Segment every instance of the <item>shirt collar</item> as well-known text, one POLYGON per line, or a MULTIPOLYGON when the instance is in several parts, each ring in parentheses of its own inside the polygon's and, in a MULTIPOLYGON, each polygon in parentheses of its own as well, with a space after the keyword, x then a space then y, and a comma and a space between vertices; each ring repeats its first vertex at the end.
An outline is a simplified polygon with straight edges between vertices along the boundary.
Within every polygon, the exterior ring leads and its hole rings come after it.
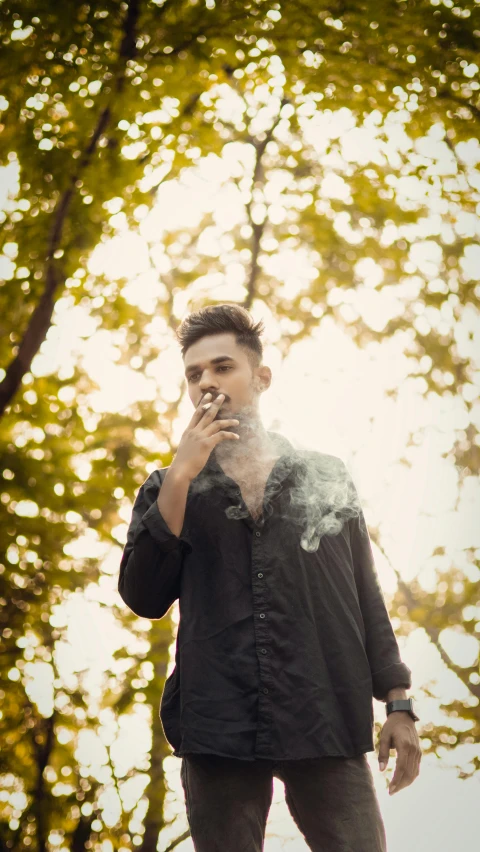
MULTIPOLYGON (((267 430, 267 433, 276 451, 280 453, 280 456, 275 463, 277 477, 277 482, 283 481, 291 471, 293 467, 300 459, 299 453, 287 438, 279 433, 267 430)), ((199 477, 205 476, 209 478, 222 479, 224 484, 230 480, 225 474, 219 463, 213 450, 199 477)))
MULTIPOLYGON (((264 516, 255 522, 242 504, 241 492, 238 483, 225 474, 217 459, 213 450, 202 470, 192 482, 192 493, 199 495, 208 491, 208 499, 214 503, 223 504, 226 500, 228 517, 232 518, 241 519, 252 529, 254 524, 263 524, 265 520, 264 516)), ((267 495, 269 482, 275 493, 282 490, 284 482, 288 477, 293 468, 302 461, 300 454, 286 437, 275 432, 266 430, 276 451, 280 454, 274 465, 266 483, 265 494, 267 495)))

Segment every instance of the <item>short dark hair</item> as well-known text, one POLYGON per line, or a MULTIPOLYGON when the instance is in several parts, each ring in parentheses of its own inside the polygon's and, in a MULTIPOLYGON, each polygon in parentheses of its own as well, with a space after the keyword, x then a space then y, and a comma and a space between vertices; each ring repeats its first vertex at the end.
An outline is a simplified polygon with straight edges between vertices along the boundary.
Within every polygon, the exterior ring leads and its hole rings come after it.
POLYGON ((176 331, 176 336, 181 346, 182 358, 190 346, 205 336, 226 333, 233 333, 237 344, 245 349, 252 367, 260 366, 263 354, 263 347, 260 336, 264 330, 264 324, 262 320, 255 323, 250 313, 245 308, 236 304, 226 303, 217 305, 209 305, 186 316, 176 331))

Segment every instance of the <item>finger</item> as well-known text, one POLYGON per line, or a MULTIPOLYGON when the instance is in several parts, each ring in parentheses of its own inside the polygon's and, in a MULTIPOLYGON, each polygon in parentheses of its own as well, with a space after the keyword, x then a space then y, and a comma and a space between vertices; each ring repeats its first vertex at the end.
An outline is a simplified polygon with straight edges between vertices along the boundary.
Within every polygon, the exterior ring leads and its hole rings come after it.
POLYGON ((205 428, 204 433, 208 438, 220 430, 225 430, 229 426, 235 426, 239 424, 239 419, 225 419, 223 420, 217 420, 213 422, 205 428))
POLYGON ((237 433, 224 431, 221 431, 216 433, 213 437, 213 445, 214 447, 223 440, 228 439, 239 440, 239 436, 237 433))
POLYGON ((390 745, 390 737, 384 734, 380 736, 378 758, 380 771, 383 771, 387 767, 389 759, 390 745))
POLYGON ((210 400, 211 402, 211 395, 210 393, 203 396, 195 410, 190 422, 189 428, 192 428, 198 424, 202 418, 205 412, 204 405, 210 400))
POLYGON ((395 769, 391 782, 389 786, 389 794, 393 794, 395 792, 401 787, 404 776, 407 768, 406 757, 403 752, 399 755, 397 751, 397 757, 395 769))
POLYGON ((202 417, 200 419, 201 425, 212 422, 216 416, 220 408, 223 403, 225 398, 223 394, 221 394, 213 401, 209 401, 201 405, 201 408, 203 411, 202 417))
POLYGON ((410 785, 418 775, 418 766, 421 755, 416 747, 412 743, 410 746, 406 746, 402 751, 404 752, 404 767, 403 776, 397 780, 395 778, 395 774, 390 786, 394 786, 393 792, 397 792, 402 789, 410 785))
MULTIPOLYGON (((415 778, 417 773, 417 753, 415 749, 411 748, 408 755, 408 760, 407 765, 402 782, 402 788, 409 786, 415 778)), ((401 789, 397 784, 395 789, 401 789)))
POLYGON ((416 770, 417 777, 419 775, 420 771, 420 767, 422 756, 422 754, 420 750, 417 755, 416 770))

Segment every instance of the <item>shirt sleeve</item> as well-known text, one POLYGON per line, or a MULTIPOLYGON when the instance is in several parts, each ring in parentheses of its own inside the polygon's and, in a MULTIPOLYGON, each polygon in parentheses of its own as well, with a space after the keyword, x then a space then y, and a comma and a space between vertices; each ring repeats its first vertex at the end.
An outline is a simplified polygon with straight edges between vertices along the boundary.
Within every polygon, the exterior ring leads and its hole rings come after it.
POLYGON ((366 651, 372 675, 373 693, 374 698, 385 701, 389 690, 396 687, 412 688, 411 670, 402 662, 398 645, 390 619, 376 569, 369 535, 363 511, 360 507, 359 514, 349 520, 350 540, 355 579, 366 635, 366 651))
POLYGON ((118 590, 123 600, 136 615, 157 620, 165 615, 170 607, 179 596, 182 567, 185 554, 191 552, 192 548, 184 526, 178 537, 169 528, 158 507, 157 500, 162 480, 161 471, 155 471, 140 487, 135 500, 120 567, 118 590))

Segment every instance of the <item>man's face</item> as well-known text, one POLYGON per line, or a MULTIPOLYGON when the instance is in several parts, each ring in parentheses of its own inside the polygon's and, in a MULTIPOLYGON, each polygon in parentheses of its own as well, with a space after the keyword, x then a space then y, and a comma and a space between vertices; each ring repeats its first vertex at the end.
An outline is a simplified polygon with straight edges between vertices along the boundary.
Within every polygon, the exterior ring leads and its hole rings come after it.
POLYGON ((270 384, 271 372, 268 367, 263 366, 253 369, 245 349, 237 345, 233 332, 206 336, 190 346, 185 354, 184 363, 189 396, 195 408, 200 404, 206 394, 211 392, 213 401, 221 392, 226 396, 217 416, 217 419, 229 418, 242 413, 249 415, 257 410, 259 393, 270 384))

